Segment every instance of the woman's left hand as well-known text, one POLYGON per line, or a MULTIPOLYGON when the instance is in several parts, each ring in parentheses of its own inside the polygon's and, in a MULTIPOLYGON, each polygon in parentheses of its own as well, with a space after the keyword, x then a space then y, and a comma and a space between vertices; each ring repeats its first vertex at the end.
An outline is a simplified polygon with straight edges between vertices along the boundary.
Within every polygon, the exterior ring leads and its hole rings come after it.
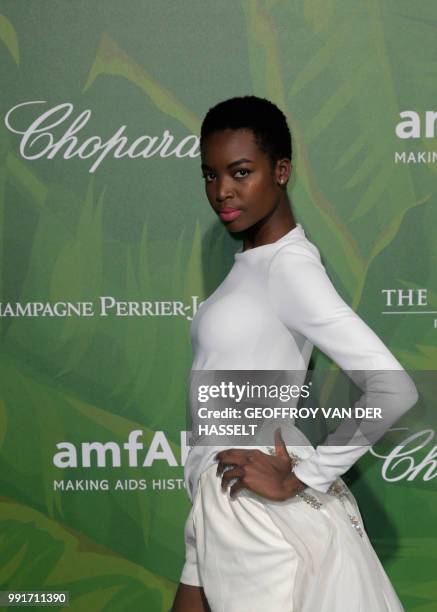
POLYGON ((282 438, 280 428, 275 431, 275 455, 270 455, 257 449, 230 449, 217 453, 216 457, 218 461, 217 476, 222 474, 225 466, 234 466, 233 469, 229 469, 222 475, 222 488, 225 492, 232 478, 239 478, 230 488, 230 495, 234 496, 240 489, 245 488, 267 499, 274 501, 284 501, 292 497, 307 486, 299 480, 292 471, 292 461, 287 451, 286 446, 282 438))

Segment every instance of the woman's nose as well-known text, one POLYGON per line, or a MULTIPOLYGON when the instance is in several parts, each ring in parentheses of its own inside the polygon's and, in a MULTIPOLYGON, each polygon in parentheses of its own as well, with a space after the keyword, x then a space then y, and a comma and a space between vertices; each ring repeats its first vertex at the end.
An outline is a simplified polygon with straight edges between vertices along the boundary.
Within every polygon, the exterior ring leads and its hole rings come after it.
POLYGON ((221 202, 228 198, 233 197, 233 191, 230 184, 226 179, 216 180, 216 201, 221 202))

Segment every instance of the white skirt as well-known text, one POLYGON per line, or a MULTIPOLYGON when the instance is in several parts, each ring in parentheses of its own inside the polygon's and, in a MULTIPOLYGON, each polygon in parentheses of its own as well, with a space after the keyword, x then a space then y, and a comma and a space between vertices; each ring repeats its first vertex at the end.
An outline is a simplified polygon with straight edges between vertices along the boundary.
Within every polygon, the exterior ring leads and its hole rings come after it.
POLYGON ((402 612, 403 608, 364 530, 362 521, 355 499, 341 479, 337 480, 326 494, 308 488, 301 494, 283 502, 271 502, 243 488, 233 499, 221 489, 221 477, 216 476, 217 465, 213 464, 202 473, 194 502, 185 527, 186 560, 180 580, 184 584, 203 586, 212 612, 339 612, 402 612))

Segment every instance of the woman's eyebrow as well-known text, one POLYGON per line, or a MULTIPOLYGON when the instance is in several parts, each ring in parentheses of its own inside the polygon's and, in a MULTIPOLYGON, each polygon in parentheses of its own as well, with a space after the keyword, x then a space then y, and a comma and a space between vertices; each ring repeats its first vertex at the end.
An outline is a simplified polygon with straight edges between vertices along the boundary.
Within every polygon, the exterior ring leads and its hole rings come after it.
POLYGON ((253 160, 251 160, 247 158, 241 158, 227 165, 227 167, 228 169, 236 165, 249 162, 249 163, 253 163, 253 160))
MULTIPOLYGON (((243 163, 253 163, 253 160, 246 158, 242 158, 229 163, 225 168, 229 169, 236 165, 243 163)), ((205 164, 201 164, 201 168, 204 169, 212 170, 214 169, 205 164)))

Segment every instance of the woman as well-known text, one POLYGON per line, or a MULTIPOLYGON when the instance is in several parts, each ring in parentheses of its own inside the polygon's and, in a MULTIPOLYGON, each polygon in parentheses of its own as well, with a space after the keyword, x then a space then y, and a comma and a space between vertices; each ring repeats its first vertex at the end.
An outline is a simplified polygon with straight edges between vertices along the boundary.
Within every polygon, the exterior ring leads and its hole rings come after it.
MULTIPOLYGON (((327 276, 316 247, 306 237, 303 228, 295 222, 286 190, 291 171, 291 137, 284 115, 272 102, 252 96, 226 100, 208 111, 201 128, 201 158, 207 198, 228 231, 241 237, 244 242, 226 279, 198 310, 192 324, 193 371, 230 370, 306 370, 315 344, 353 378, 354 371, 375 373, 364 381, 359 405, 381 389, 381 372, 388 399, 386 428, 417 401, 417 391, 402 367, 377 336, 339 296, 327 276), (399 373, 395 383, 383 372, 399 373)), ((296 427, 285 444, 278 431, 275 438, 275 455, 267 447, 226 449, 195 445, 190 451, 185 467, 186 484, 193 503, 185 528, 186 560, 172 611, 255 612, 259 610, 274 612, 395 612, 403 609, 368 539, 353 496, 339 478, 369 448, 369 444, 312 446, 296 427)))

